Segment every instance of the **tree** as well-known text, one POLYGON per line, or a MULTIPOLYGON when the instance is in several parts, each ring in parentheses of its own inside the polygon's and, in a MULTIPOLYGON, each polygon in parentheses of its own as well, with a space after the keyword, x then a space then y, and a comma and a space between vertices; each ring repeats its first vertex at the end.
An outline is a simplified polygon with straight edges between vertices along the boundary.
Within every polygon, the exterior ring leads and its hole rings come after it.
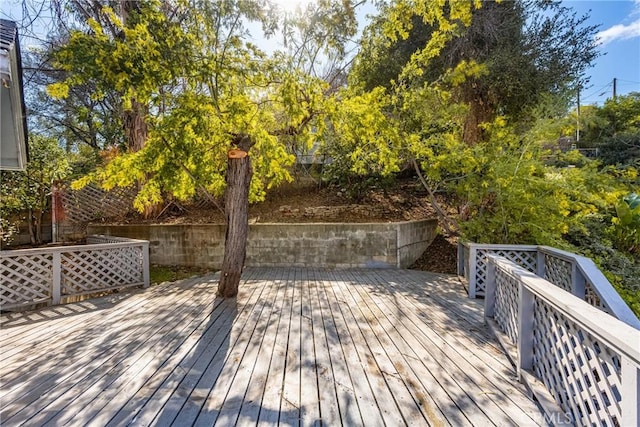
MULTIPOLYGON (((99 182, 107 189, 143 182, 133 204, 139 209, 162 200, 167 193, 181 200, 192 198, 197 189, 215 197, 224 193, 227 228, 224 257, 218 294, 229 297, 236 295, 245 255, 248 202, 262 199, 266 188, 291 178, 288 168, 293 164, 294 157, 287 149, 284 139, 294 137, 302 143, 310 142, 314 133, 323 129, 321 117, 329 85, 321 79, 308 74, 300 66, 299 58, 280 51, 268 56, 248 40, 246 22, 255 21, 270 29, 274 24, 268 8, 259 2, 238 2, 227 0, 217 2, 201 1, 175 4, 170 18, 166 14, 164 3, 149 1, 137 3, 135 26, 125 25, 109 7, 102 7, 99 19, 88 19, 89 33, 72 32, 68 43, 58 53, 59 66, 66 67, 70 76, 63 82, 50 86, 50 93, 62 95, 77 81, 97 81, 106 90, 115 90, 123 94, 123 104, 133 97, 149 106, 147 119, 148 137, 141 150, 122 152, 103 167, 76 183, 81 186, 92 180, 99 182), (116 28, 125 33, 124 39, 108 36, 103 27, 116 28)), ((324 2, 327 7, 350 6, 342 2, 324 2)), ((324 16, 337 16, 335 11, 324 16)))
POLYGON ((42 234, 42 221, 44 213, 49 207, 52 185, 54 181, 64 179, 70 172, 70 167, 64 150, 60 147, 55 139, 34 134, 29 134, 29 162, 25 172, 0 171, 0 198, 2 202, 0 210, 3 219, 26 211, 31 244, 39 244, 43 243, 42 234))
POLYGON ((606 165, 637 165, 640 160, 640 93, 632 92, 632 93, 607 100, 603 106, 590 105, 581 106, 579 119, 574 109, 566 118, 563 133, 567 135, 575 135, 579 122, 580 134, 579 147, 598 148, 600 152, 599 160, 606 165))
POLYGON ((631 92, 629 94, 608 99, 602 107, 598 111, 598 115, 608 122, 608 126, 604 133, 607 136, 612 136, 618 133, 631 131, 640 130, 640 92, 631 92))
POLYGON ((126 144, 122 126, 121 99, 114 93, 108 93, 103 97, 97 97, 98 90, 94 82, 79 83, 71 87, 64 98, 54 98, 45 93, 48 85, 64 80, 65 72, 54 67, 52 58, 54 47, 63 43, 61 36, 52 35, 45 43, 44 48, 30 51, 26 55, 25 94, 28 111, 29 128, 40 134, 46 134, 58 139, 68 153, 77 150, 82 146, 89 147, 97 152, 115 147, 126 150, 126 144))
POLYGON ((640 168, 640 93, 633 92, 624 96, 619 96, 613 99, 608 99, 603 106, 596 111, 596 115, 600 118, 602 125, 597 131, 599 137, 593 141, 600 150, 602 163, 613 165, 632 165, 640 168))
MULTIPOLYGON (((502 2, 489 1, 470 10, 473 16, 469 26, 454 26, 455 36, 442 41, 440 50, 418 66, 420 71, 415 77, 418 82, 442 82, 446 72, 464 63, 479 63, 483 69, 448 86, 457 100, 468 107, 462 136, 469 145, 483 140, 482 123, 489 123, 500 114, 514 121, 526 121, 530 108, 550 93, 566 100, 580 82, 581 74, 598 55, 593 37, 596 27, 583 25, 587 16, 578 17, 568 8, 555 1, 549 2, 530 1, 502 2)), ((425 46, 434 45, 440 36, 433 37, 438 28, 415 9, 409 9, 405 2, 397 2, 381 10, 380 15, 367 30, 363 45, 351 74, 351 81, 366 89, 379 85, 389 88, 396 84, 406 85, 406 69, 416 69, 416 60, 424 56, 425 46), (407 12, 405 37, 389 40, 385 35, 385 24, 397 10, 407 12)))
MULTIPOLYGON (((69 28, 64 24, 59 37, 50 45, 49 54, 53 68, 64 72, 62 81, 49 84, 46 91, 55 98, 66 99, 72 94, 76 100, 89 98, 89 102, 84 102, 85 109, 74 111, 79 118, 93 118, 89 114, 97 104, 109 107, 105 121, 117 119, 122 127, 124 144, 121 148, 130 151, 139 151, 147 140, 147 117, 150 104, 164 87, 175 79, 176 66, 165 66, 177 60, 173 55, 182 47, 164 41, 174 39, 179 23, 170 19, 177 11, 170 2, 119 0, 108 7, 110 2, 70 0, 64 6, 56 9, 66 11, 57 15, 59 20, 69 20, 76 25, 69 28), (152 36, 163 33, 166 37, 156 38, 152 36)), ((87 122, 90 130, 93 122, 87 122)))

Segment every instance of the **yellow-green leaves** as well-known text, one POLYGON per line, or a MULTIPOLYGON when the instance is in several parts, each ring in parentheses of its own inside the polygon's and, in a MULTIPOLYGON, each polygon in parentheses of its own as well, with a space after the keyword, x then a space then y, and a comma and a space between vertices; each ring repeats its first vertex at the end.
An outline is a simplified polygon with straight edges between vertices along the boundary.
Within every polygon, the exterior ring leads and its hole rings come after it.
POLYGON ((94 180, 107 189, 117 186, 141 185, 135 204, 137 208, 156 203, 166 194, 185 201, 201 190, 217 196, 224 193, 227 155, 236 134, 248 135, 254 144, 249 152, 254 170, 250 199, 255 201, 264 197, 265 188, 291 179, 290 169, 295 159, 293 152, 297 147, 310 147, 314 132, 322 131, 324 124, 317 120, 324 109, 326 83, 300 71, 285 54, 271 58, 247 40, 243 19, 262 19, 260 5, 255 2, 195 2, 180 1, 170 4, 149 0, 137 3, 124 19, 109 8, 102 9, 100 17, 86 23, 89 31, 72 33, 67 44, 56 53, 57 65, 70 73, 64 82, 49 86, 51 96, 64 97, 70 88, 89 83, 96 88, 95 98, 117 95, 124 111, 141 106, 149 133, 143 148, 133 153, 121 153, 104 166, 74 185, 80 186, 94 180))
POLYGON ((378 88, 370 92, 358 95, 344 91, 337 96, 328 115, 332 127, 331 142, 327 148, 327 153, 333 157, 342 156, 341 162, 348 162, 351 172, 362 175, 375 174, 386 176, 399 171, 400 164, 404 156, 402 135, 396 122, 388 116, 385 110, 389 105, 390 99, 383 88, 378 88), (331 146, 340 149, 331 152, 331 146))
POLYGON ((404 67, 400 75, 400 80, 410 81, 422 76, 425 69, 432 60, 437 57, 451 39, 459 35, 460 29, 470 25, 474 9, 481 7, 481 1, 475 0, 395 0, 388 8, 388 19, 384 22, 383 35, 391 42, 395 42, 399 39, 407 39, 413 26, 412 20, 414 16, 420 18, 425 23, 430 25, 433 30, 425 45, 420 48, 412 55, 411 59, 404 67))
POLYGON ((54 83, 47 86, 46 90, 46 94, 54 98, 61 99, 67 98, 69 93, 69 84, 62 82, 57 82, 59 83, 54 83))
POLYGON ((110 7, 104 7, 100 12, 100 19, 89 18, 86 23, 90 31, 72 31, 67 44, 54 51, 55 66, 69 72, 69 76, 64 82, 51 85, 47 92, 52 96, 60 98, 66 95, 64 88, 84 83, 90 83, 97 88, 100 95, 114 90, 121 96, 125 109, 131 108, 131 98, 135 97, 142 104, 153 102, 162 86, 169 83, 178 75, 182 74, 183 65, 167 47, 171 45, 179 48, 185 45, 187 37, 179 23, 170 21, 163 11, 161 3, 156 1, 141 1, 136 4, 136 12, 131 12, 125 23, 110 7))

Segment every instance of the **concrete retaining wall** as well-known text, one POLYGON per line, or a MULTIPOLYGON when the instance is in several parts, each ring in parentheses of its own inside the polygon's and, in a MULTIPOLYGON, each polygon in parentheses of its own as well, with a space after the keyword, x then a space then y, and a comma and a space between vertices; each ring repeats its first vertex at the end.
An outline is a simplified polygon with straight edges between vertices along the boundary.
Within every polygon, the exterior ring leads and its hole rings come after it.
MULTIPOLYGON (((372 223, 360 224, 342 223, 256 224, 250 225, 246 265, 251 266, 297 266, 403 268, 410 266, 424 251, 435 238, 437 219, 396 223, 372 223)), ((150 260, 152 264, 165 265, 177 265, 221 268, 224 248, 225 226, 220 224, 166 225, 99 225, 89 224, 87 234, 102 234, 146 240, 150 241, 150 260)))

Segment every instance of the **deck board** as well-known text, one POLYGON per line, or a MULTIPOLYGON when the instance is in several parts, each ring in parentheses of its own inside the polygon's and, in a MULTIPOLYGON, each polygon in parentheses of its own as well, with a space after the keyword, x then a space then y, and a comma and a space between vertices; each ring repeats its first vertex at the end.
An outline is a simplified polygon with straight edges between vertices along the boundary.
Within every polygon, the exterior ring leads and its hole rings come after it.
MULTIPOLYGON (((511 419, 505 414, 501 405, 490 397, 494 392, 494 388, 487 384, 486 378, 477 372, 474 365, 468 362, 466 358, 460 352, 460 346, 456 339, 452 339, 448 329, 455 329, 443 323, 437 328, 422 328, 413 309, 404 307, 404 299, 400 302, 394 301, 393 308, 402 307, 398 317, 392 320, 402 328, 406 336, 410 336, 414 339, 412 347, 418 350, 417 355, 429 353, 430 357, 422 359, 428 362, 427 368, 431 371, 440 371, 444 373, 439 379, 448 384, 447 390, 452 396, 454 401, 471 422, 475 424, 485 424, 491 421, 504 425, 516 424, 515 420, 511 419)), ((434 317, 436 309, 431 307, 428 312, 434 317)), ((419 312, 425 312, 424 307, 421 311, 418 307, 419 312)))
POLYGON ((238 300, 216 299, 216 282, 214 277, 197 278, 41 310, 0 316, 0 415, 3 425, 203 425, 370 426, 421 425, 539 425, 545 419, 516 379, 514 370, 483 322, 482 301, 469 300, 457 278, 407 270, 339 270, 292 268, 249 268, 244 272, 238 300))
MULTIPOLYGON (((114 313, 114 318, 119 320, 116 324, 109 324, 105 319, 99 324, 88 322, 84 330, 78 329, 75 334, 69 335, 65 332, 59 337, 54 334, 51 340, 39 343, 37 347, 29 349, 25 354, 25 362, 17 369, 12 365, 3 365, 1 369, 2 375, 2 398, 0 405, 4 421, 8 421, 15 411, 23 412, 22 416, 38 410, 51 413, 50 405, 61 405, 69 400, 80 396, 83 387, 90 387, 94 382, 98 382, 112 370, 118 368, 124 360, 130 361, 140 356, 147 341, 160 339, 168 328, 191 317, 183 314, 191 312, 188 302, 189 295, 177 293, 178 312, 174 314, 164 311, 165 304, 161 303, 146 305, 150 309, 144 323, 127 313, 114 313), (26 376, 32 379, 27 382, 23 381, 26 376), (37 405, 32 404, 37 400, 37 405)), ((195 286, 183 288, 190 289, 197 296, 201 290, 198 281, 195 286)), ((3 327, 2 334, 11 328, 3 327)), ((3 340, 0 348, 4 349, 5 345, 3 340)), ((38 415, 38 419, 44 419, 43 415, 38 415)))

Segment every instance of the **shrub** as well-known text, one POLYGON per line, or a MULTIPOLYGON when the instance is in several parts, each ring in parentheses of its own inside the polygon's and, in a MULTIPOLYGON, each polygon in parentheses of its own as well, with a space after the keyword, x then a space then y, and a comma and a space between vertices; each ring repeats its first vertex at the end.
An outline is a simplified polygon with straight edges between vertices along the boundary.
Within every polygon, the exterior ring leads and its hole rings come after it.
POLYGON ((640 131, 635 131, 615 135, 607 138, 599 145, 600 155, 600 159, 604 165, 640 165, 640 131))
POLYGON ((614 245, 619 249, 630 253, 637 257, 640 253, 640 196, 634 193, 632 193, 617 202, 615 206, 616 216, 612 218, 613 228, 610 230, 614 240, 614 245))
POLYGON ((595 262, 636 315, 640 316, 640 283, 638 279, 640 275, 640 262, 628 254, 614 247, 611 237, 609 222, 612 218, 608 215, 594 215, 587 220, 579 227, 575 227, 565 236, 573 251, 590 258, 595 262))

